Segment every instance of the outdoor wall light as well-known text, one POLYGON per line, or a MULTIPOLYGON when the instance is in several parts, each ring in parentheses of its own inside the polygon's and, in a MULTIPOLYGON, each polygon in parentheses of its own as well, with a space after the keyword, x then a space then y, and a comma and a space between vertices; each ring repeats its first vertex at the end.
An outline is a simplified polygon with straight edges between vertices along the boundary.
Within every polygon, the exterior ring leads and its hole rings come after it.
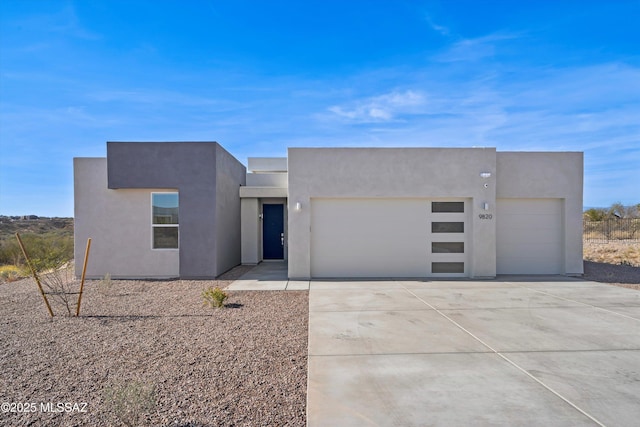
POLYGON ((297 211, 301 211, 302 207, 301 203, 300 202, 296 202, 295 206, 295 210, 297 211))
POLYGON ((264 214, 263 213, 259 213, 258 217, 261 221, 264 217, 264 214))
POLYGON ((489 203, 485 202, 483 204, 483 210, 489 210, 489 203))
POLYGON ((480 175, 482 178, 486 179, 490 177, 491 177, 491 173, 489 172, 481 172, 480 175))

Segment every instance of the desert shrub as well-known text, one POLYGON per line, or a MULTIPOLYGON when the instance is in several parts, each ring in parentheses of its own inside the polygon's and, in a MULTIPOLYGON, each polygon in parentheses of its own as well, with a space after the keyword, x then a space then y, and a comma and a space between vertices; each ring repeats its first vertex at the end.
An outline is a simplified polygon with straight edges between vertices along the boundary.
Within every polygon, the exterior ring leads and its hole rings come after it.
POLYGON ((633 229, 628 229, 624 230, 614 230, 609 233, 609 238, 615 240, 627 240, 634 239, 635 237, 635 233, 633 229))
POLYGON ((111 279, 111 276, 108 272, 98 283, 97 288, 99 293, 103 295, 111 295, 112 293, 113 287, 113 283, 111 279))
POLYGON ((73 255, 73 238, 49 238, 37 235, 26 235, 21 237, 31 264, 41 283, 43 290, 50 302, 54 302, 65 310, 68 316, 74 314, 77 301, 77 292, 73 292, 77 286, 74 279, 74 270, 72 261, 73 255))
MULTIPOLYGON (((74 256, 74 247, 73 236, 63 235, 55 233, 50 233, 41 235, 33 234, 21 234, 21 238, 27 249, 30 257, 33 261, 35 267, 39 270, 55 268, 69 262, 74 256)), ((22 266, 25 262, 23 255, 16 238, 13 235, 11 238, 7 238, 0 241, 0 265, 11 265, 22 266)))
POLYGON ((155 386, 137 381, 131 381, 124 384, 117 384, 106 388, 104 394, 105 402, 108 407, 110 413, 122 423, 128 426, 137 426, 142 425, 142 419, 156 407, 156 393, 155 386))
POLYGON ((41 284, 45 293, 51 302, 58 306, 62 307, 65 311, 67 316, 75 315, 75 310, 77 303, 79 285, 75 279, 74 274, 74 268, 72 263, 67 263, 60 266, 38 272, 41 284))
POLYGON ((0 267, 0 282, 12 282, 18 280, 23 277, 25 277, 22 269, 14 265, 6 265, 0 267))
POLYGON ((636 218, 613 218, 609 217, 600 221, 593 221, 587 220, 583 221, 583 233, 585 241, 608 240, 640 240, 640 219, 636 218))
POLYGON ((16 239, 12 235, 12 238, 0 240, 0 265, 16 265, 14 266, 22 265, 24 261, 22 253, 16 239))
POLYGON ((583 258, 588 261, 618 265, 627 265, 636 267, 640 267, 640 246, 636 244, 611 241, 606 243, 585 242, 583 248, 583 258))
POLYGON ((583 213, 583 215, 584 219, 590 221, 600 221, 604 219, 608 216, 608 213, 606 209, 602 208, 591 208, 587 210, 583 213))
POLYGON ((202 296, 204 300, 204 305, 208 305, 212 308, 224 308, 224 302, 228 297, 227 293, 218 287, 214 288, 210 287, 202 291, 202 296))

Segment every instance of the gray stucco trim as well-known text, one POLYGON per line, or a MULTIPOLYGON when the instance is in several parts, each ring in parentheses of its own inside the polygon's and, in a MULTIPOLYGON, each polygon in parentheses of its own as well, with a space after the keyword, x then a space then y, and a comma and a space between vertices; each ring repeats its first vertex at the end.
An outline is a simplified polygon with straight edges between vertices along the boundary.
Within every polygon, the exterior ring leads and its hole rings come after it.
MULTIPOLYGON (((133 188, 176 188, 180 194, 180 276, 186 278, 212 278, 221 273, 220 268, 225 268, 231 261, 225 260, 224 265, 218 266, 218 233, 229 233, 236 234, 234 230, 218 227, 217 191, 226 186, 231 186, 237 195, 239 185, 244 184, 246 168, 215 142, 107 142, 108 189, 133 188), (222 187, 217 185, 218 176, 217 165, 217 156, 223 156, 226 163, 232 164, 234 172, 225 178, 222 187)), ((238 202, 237 211, 234 215, 240 216, 238 202)), ((238 249, 237 259, 240 263, 240 254, 238 249)))

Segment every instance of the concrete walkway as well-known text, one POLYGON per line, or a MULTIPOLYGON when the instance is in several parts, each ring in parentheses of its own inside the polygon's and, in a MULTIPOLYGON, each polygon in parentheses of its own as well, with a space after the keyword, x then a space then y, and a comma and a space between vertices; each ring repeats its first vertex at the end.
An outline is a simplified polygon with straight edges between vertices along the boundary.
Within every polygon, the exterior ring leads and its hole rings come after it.
POLYGON ((607 285, 559 277, 543 279, 502 278, 492 281, 313 281, 310 286, 309 343, 307 414, 309 426, 581 426, 586 425, 637 426, 640 419, 640 292, 607 285))
POLYGON ((228 290, 309 290, 309 281, 298 281, 288 280, 288 266, 286 261, 270 261, 261 263, 227 287, 228 290))

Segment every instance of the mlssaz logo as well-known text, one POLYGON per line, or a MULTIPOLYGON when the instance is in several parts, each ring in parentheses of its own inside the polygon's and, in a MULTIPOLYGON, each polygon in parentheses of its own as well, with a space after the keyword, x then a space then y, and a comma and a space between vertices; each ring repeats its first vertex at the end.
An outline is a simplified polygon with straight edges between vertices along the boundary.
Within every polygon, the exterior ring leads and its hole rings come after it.
POLYGON ((41 402, 40 406, 41 412, 45 412, 60 413, 64 412, 69 413, 87 413, 87 402, 75 403, 65 402, 67 403, 60 402, 56 403, 50 402, 41 402))

